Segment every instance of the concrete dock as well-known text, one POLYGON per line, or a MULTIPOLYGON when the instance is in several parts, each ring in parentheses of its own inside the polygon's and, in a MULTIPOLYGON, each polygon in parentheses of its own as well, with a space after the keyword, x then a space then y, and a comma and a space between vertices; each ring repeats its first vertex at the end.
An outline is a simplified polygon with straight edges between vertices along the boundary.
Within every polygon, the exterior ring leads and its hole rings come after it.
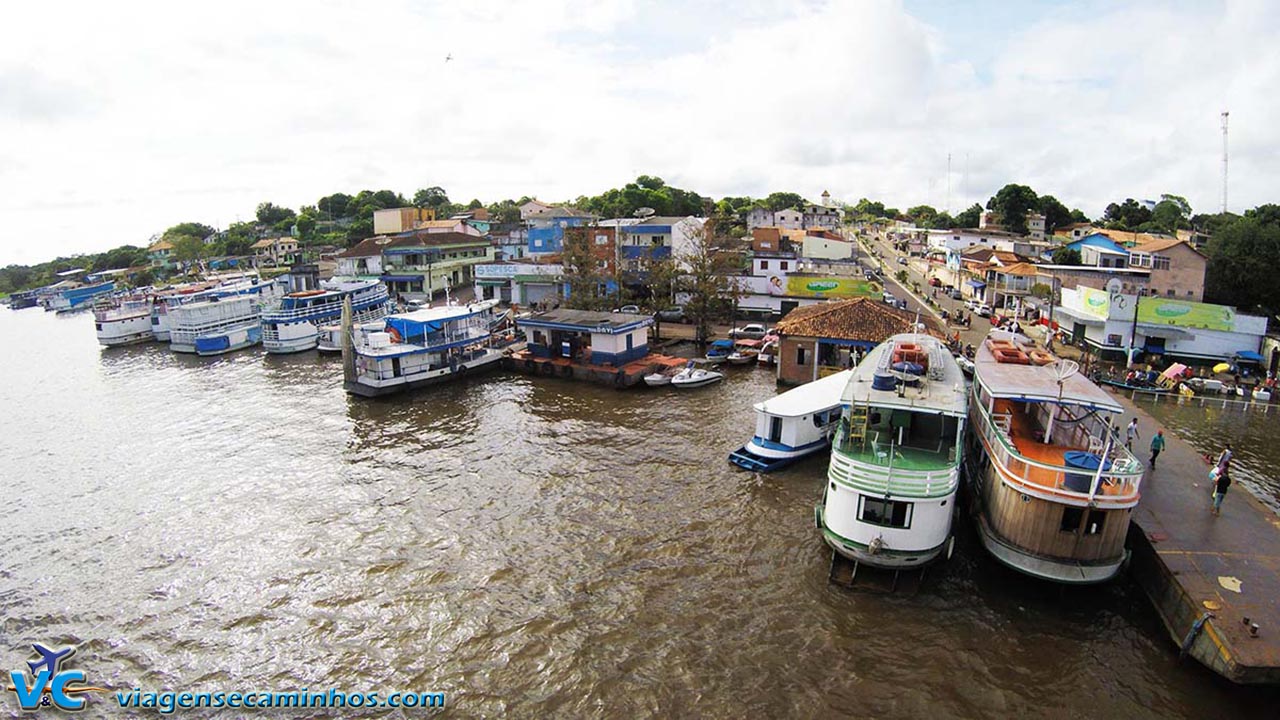
POLYGON ((549 358, 536 356, 526 348, 515 352, 503 359, 503 368, 527 374, 589 381, 621 388, 633 386, 641 382, 644 376, 656 372, 684 366, 690 360, 653 353, 619 367, 576 362, 563 357, 549 358))
MULTIPOLYGON (((1133 576, 1151 599, 1175 645, 1217 673, 1241 684, 1280 684, 1280 518, 1237 482, 1232 484, 1218 517, 1211 514, 1210 465, 1186 442, 1166 432, 1167 446, 1143 481, 1141 501, 1135 512, 1129 536, 1133 576)), ((1161 426, 1127 398, 1117 395, 1130 412, 1139 418, 1141 440, 1133 448, 1144 462, 1149 459, 1149 440, 1161 426)))

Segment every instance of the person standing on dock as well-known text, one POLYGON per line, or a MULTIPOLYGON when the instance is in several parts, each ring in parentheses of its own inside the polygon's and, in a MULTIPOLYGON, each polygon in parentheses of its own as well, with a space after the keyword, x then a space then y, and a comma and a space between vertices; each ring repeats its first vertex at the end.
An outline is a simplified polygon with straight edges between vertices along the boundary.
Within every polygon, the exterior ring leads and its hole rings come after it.
POLYGON ((1210 511, 1216 516, 1220 516, 1220 511, 1223 500, 1232 482, 1229 473, 1227 469, 1224 468, 1219 471, 1215 482, 1212 506, 1210 511))
POLYGON ((1152 469, 1155 469, 1156 460, 1158 456, 1164 448, 1165 444, 1165 440, 1163 434, 1163 429, 1160 429, 1152 439, 1150 445, 1151 454, 1150 463, 1152 469))
POLYGON ((1138 423, 1137 417, 1134 417, 1126 428, 1126 438, 1125 445, 1128 450, 1132 451, 1133 447, 1133 441, 1139 438, 1138 423))

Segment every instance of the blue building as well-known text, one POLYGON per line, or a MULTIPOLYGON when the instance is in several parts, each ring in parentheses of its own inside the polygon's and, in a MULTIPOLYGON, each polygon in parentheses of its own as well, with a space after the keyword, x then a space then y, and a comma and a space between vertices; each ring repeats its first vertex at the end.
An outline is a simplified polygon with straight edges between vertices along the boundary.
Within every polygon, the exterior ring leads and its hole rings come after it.
POLYGON ((620 367, 648 355, 648 327, 653 324, 653 318, 646 315, 563 309, 540 313, 519 321, 519 327, 525 332, 528 350, 534 357, 547 359, 564 358, 574 362, 602 366, 620 367))
POLYGON ((1066 244, 1064 248, 1077 250, 1080 254, 1082 265, 1097 267, 1126 268, 1128 264, 1129 250, 1102 233, 1095 233, 1066 244))
POLYGON ((530 214, 527 219, 529 228, 527 250, 530 255, 557 253, 563 251, 564 232, 566 228, 587 225, 596 220, 594 216, 570 208, 556 206, 538 210, 530 214))

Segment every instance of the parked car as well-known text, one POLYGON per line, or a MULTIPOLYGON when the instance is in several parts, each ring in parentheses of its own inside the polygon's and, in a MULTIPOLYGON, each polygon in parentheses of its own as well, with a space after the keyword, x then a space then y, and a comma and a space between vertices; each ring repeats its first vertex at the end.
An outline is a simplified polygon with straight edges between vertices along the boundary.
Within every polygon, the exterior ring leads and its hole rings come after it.
POLYGON ((942 287, 942 282, 939 278, 935 277, 930 277, 928 283, 929 285, 935 287, 942 287))
POLYGON ((615 313, 621 313, 640 314, 641 312, 640 308, 635 305, 624 305, 624 306, 617 308, 612 311, 615 313))
POLYGON ((906 257, 900 256, 897 259, 897 264, 904 266, 908 265, 908 261, 906 257))
POLYGON ((762 339, 769 332, 767 327, 763 324, 752 323, 754 324, 748 324, 730 331, 729 337, 735 339, 762 339))
POLYGON ((896 299, 893 294, 885 291, 882 295, 882 299, 884 303, 892 305, 896 305, 896 299))
POLYGON ((690 322, 690 318, 686 316, 683 307, 676 306, 657 311, 654 316, 657 321, 662 322, 671 322, 686 323, 690 322))
POLYGON ((992 313, 992 308, 985 303, 977 303, 973 310, 974 313, 982 317, 991 317, 992 313))
POLYGON ((947 291, 948 295, 953 299, 958 300, 962 299, 962 292, 957 288, 952 287, 947 291))

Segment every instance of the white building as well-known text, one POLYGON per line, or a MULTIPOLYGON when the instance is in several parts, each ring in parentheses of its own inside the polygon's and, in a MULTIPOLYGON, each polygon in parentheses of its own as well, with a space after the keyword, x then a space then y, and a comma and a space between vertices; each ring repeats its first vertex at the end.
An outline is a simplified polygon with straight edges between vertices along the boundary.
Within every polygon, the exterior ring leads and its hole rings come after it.
POLYGON ((1185 301, 1167 297, 1140 296, 1078 286, 1074 289, 1062 288, 1062 304, 1055 309, 1055 318, 1072 337, 1084 340, 1104 354, 1122 357, 1129 347, 1151 359, 1158 356, 1194 361, 1230 361, 1241 353, 1259 353, 1267 324, 1267 317, 1239 314, 1233 307, 1185 301))

